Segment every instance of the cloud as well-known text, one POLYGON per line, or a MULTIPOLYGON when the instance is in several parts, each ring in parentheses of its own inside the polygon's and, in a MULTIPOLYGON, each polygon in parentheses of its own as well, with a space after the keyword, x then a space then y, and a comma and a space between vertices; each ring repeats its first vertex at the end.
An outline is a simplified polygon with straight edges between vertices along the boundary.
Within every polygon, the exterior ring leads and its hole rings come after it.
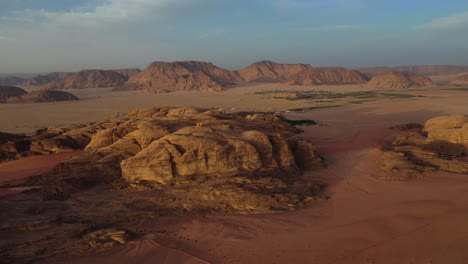
POLYGON ((184 43, 188 43, 187 38, 193 34, 190 30, 183 28, 187 23, 195 25, 220 6, 220 1, 216 0, 96 0, 92 6, 88 0, 80 0, 80 5, 58 9, 45 9, 46 5, 42 5, 42 9, 31 6, 27 9, 16 9, 0 15, 0 32, 1 40, 9 39, 16 41, 0 41, 1 61, 8 61, 12 63, 0 65, 0 71, 27 71, 34 68, 41 68, 41 71, 47 71, 46 67, 55 67, 51 70, 57 70, 61 67, 69 67, 61 70, 73 70, 82 67, 105 67, 104 63, 111 64, 115 67, 127 65, 143 66, 152 60, 172 58, 184 43))
POLYGON ((427 23, 417 26, 416 29, 423 30, 434 30, 438 31, 451 30, 449 31, 456 30, 464 30, 468 29, 468 11, 449 16, 436 19, 427 23))

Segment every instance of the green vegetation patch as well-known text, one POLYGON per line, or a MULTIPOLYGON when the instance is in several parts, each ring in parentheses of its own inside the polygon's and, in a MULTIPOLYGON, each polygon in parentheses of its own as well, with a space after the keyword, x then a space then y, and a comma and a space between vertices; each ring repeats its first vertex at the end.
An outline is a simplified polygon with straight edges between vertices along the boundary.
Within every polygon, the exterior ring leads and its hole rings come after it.
POLYGON ((331 105, 327 106, 318 106, 308 107, 300 108, 288 109, 288 111, 298 112, 302 112, 308 110, 320 109, 325 108, 331 108, 343 106, 344 105, 331 105))
POLYGON ((303 91, 293 90, 271 90, 267 91, 262 91, 254 93, 256 94, 278 94, 283 93, 290 94, 294 94, 294 97, 273 97, 279 99, 284 99, 294 101, 298 100, 311 99, 315 100, 334 99, 348 98, 369 99, 388 98, 392 99, 396 98, 401 99, 423 97, 425 96, 407 94, 393 93, 386 93, 375 91, 367 91, 345 92, 334 92, 315 90, 307 90, 303 91))
POLYGON ((459 87, 455 88, 448 88, 444 90, 459 91, 468 91, 468 87, 462 87, 458 88, 459 87))

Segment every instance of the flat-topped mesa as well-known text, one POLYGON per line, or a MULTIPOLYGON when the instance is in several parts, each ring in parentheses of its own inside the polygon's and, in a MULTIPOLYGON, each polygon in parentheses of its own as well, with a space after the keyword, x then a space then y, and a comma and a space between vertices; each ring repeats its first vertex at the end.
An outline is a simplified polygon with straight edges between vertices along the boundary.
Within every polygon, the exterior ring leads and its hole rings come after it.
POLYGON ((335 85, 358 84, 363 84, 368 82, 369 78, 365 75, 357 71, 344 68, 340 67, 327 67, 323 68, 308 68, 301 71, 289 77, 285 82, 289 84, 298 85, 335 85))
POLYGON ((127 81, 126 77, 118 73, 113 71, 101 70, 84 70, 77 73, 71 75, 62 79, 55 80, 51 82, 39 87, 40 89, 51 90, 83 89, 90 88, 98 88, 113 87, 118 86, 123 84, 127 81))
POLYGON ((468 74, 464 74, 460 76, 458 76, 453 82, 452 80, 451 84, 458 85, 468 85, 468 74))
POLYGON ((176 90, 220 91, 224 89, 223 88, 243 81, 237 73, 219 68, 208 62, 184 61, 178 61, 176 62, 154 62, 140 73, 134 76, 122 87, 117 88, 116 90, 145 90, 151 92, 162 92, 176 90))
POLYGON ((375 88, 390 89, 404 89, 411 88, 428 87, 436 85, 431 79, 425 76, 413 75, 409 75, 401 72, 393 71, 388 71, 378 75, 374 77, 368 82, 368 86, 375 88))
POLYGON ((291 64, 277 63, 270 61, 261 61, 252 64, 243 69, 239 70, 237 72, 245 82, 281 82, 286 80, 295 74, 306 69, 314 68, 310 65, 306 64, 291 64))

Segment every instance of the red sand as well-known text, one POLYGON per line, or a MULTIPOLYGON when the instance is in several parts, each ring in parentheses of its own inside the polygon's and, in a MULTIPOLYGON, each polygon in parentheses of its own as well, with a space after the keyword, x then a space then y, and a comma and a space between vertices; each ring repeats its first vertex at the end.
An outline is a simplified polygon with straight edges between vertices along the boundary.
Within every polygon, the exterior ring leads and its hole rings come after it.
MULTIPOLYGON (((161 246, 148 240, 126 244, 108 251, 81 257, 61 257, 48 260, 48 263, 202 263, 206 260, 215 263, 409 263, 468 263, 468 176, 438 172, 421 179, 405 182, 377 180, 375 176, 381 173, 376 163, 381 144, 390 139, 396 132, 385 128, 391 125, 412 122, 422 122, 429 118, 444 113, 433 111, 421 111, 425 104, 401 104, 390 102, 384 107, 379 101, 379 108, 361 107, 318 110, 294 115, 298 118, 308 118, 319 121, 323 126, 306 127, 304 136, 312 140, 328 161, 328 168, 308 173, 306 177, 326 181, 331 184, 327 192, 332 198, 328 201, 314 204, 298 211, 264 215, 244 216, 225 216, 215 215, 183 219, 179 230, 161 246)), ((459 105, 460 110, 467 110, 459 105)))
POLYGON ((320 204, 313 204, 309 207, 295 212, 255 216, 216 216, 188 221, 179 233, 190 241, 178 246, 215 263, 468 263, 468 188, 468 176, 445 173, 435 173, 423 179, 406 182, 379 181, 374 176, 380 172, 375 161, 380 152, 379 147, 382 142, 389 139, 396 132, 385 129, 389 124, 424 121, 429 113, 404 112, 396 115, 367 115, 355 111, 325 110, 327 111, 305 113, 300 116, 325 121, 327 126, 306 128, 305 136, 313 140, 323 155, 328 159, 329 167, 321 172, 310 172, 309 177, 329 180, 332 185, 328 192, 332 197, 331 201, 320 204))
POLYGON ((28 177, 32 176, 49 171, 53 168, 59 163, 67 159, 76 154, 76 152, 66 152, 68 153, 63 153, 47 155, 43 155, 27 157, 22 159, 1 164, 0 165, 0 183, 4 183, 12 181, 16 181, 24 179, 28 177))

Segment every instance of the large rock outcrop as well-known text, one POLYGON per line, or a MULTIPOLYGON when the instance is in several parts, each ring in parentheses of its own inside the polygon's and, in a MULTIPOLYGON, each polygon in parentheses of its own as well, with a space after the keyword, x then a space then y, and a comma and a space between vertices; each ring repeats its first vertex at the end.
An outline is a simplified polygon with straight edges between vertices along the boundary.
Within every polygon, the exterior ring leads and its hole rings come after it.
POLYGON ((241 77, 244 82, 281 82, 286 80, 292 76, 306 69, 312 68, 312 66, 305 64, 291 64, 277 63, 270 61, 261 61, 252 64, 241 70, 237 71, 237 72, 241 77))
POLYGON ((113 71, 99 70, 84 70, 66 77, 62 79, 55 80, 44 85, 39 87, 40 89, 51 90, 82 89, 91 88, 98 88, 113 87, 121 85, 127 81, 126 77, 118 73, 113 71))
POLYGON ((406 180, 420 177, 424 177, 426 173, 439 170, 455 173, 468 174, 468 161, 466 158, 468 143, 468 116, 459 115, 457 116, 442 116, 431 119, 426 122, 423 129, 415 127, 403 133, 396 138, 391 146, 386 147, 383 153, 379 159, 383 172, 380 176, 381 179, 395 180, 406 180))
POLYGON ((367 83, 369 80, 367 76, 357 71, 347 69, 339 67, 331 67, 329 68, 308 68, 301 71, 300 72, 289 77, 285 82, 289 84, 298 85, 335 85, 356 84, 360 84, 367 83))
POLYGON ((165 206, 191 208, 203 206, 217 210, 226 206, 234 211, 241 210, 267 211, 273 208, 287 208, 302 204, 317 193, 318 188, 305 184, 297 187, 298 175, 304 170, 321 166, 321 159, 316 153, 312 144, 298 136, 301 131, 277 116, 262 114, 243 115, 239 114, 227 114, 217 111, 194 108, 152 108, 136 110, 119 120, 60 128, 51 128, 39 130, 36 135, 6 142, 0 145, 0 156, 4 161, 31 155, 54 153, 79 150, 83 152, 60 164, 52 173, 31 179, 29 184, 65 186, 69 190, 79 190, 93 185, 123 180, 135 188, 151 186, 162 190, 160 203, 165 206), (192 192, 179 191, 187 189, 192 192))
POLYGON ((158 93, 163 92, 177 90, 221 91, 226 86, 240 82, 242 80, 237 73, 222 69, 215 66, 211 63, 191 61, 179 61, 177 62, 153 62, 150 66, 140 73, 134 76, 122 87, 117 88, 116 90, 141 90, 158 93))
POLYGON ((436 85, 430 78, 424 76, 410 75, 403 73, 395 71, 389 71, 380 74, 374 77, 368 82, 368 86, 375 88, 386 89, 404 89, 411 88, 428 87, 436 85))
POLYGON ((456 78, 455 80, 451 82, 451 84, 458 85, 467 85, 468 83, 468 74, 463 74, 465 75, 462 75, 456 78))

